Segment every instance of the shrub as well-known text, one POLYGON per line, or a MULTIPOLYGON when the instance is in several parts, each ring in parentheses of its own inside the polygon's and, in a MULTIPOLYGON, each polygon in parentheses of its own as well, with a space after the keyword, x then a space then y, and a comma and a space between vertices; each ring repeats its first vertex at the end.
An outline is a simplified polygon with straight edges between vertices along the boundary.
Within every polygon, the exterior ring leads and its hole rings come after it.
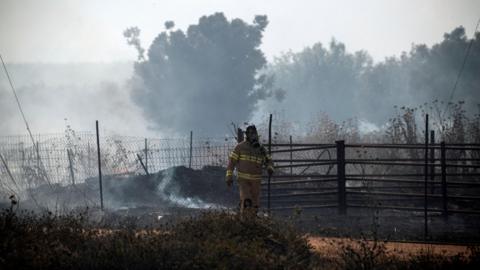
POLYGON ((208 212, 173 223, 161 226, 146 228, 136 227, 130 218, 125 222, 116 221, 113 227, 103 222, 92 224, 84 214, 56 216, 51 213, 36 215, 27 212, 17 213, 12 207, 3 211, 0 216, 1 233, 0 268, 5 269, 30 268, 47 269, 96 269, 100 268, 117 269, 210 269, 214 268, 227 269, 305 269, 311 267, 315 256, 310 247, 306 238, 286 224, 265 218, 243 218, 238 215, 221 212, 208 212))

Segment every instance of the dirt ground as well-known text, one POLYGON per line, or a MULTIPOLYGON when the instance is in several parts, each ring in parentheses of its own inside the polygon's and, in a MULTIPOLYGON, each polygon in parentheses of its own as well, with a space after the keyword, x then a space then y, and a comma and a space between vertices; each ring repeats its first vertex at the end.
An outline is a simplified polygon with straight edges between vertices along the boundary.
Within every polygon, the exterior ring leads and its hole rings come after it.
MULTIPOLYGON (((402 257, 406 257, 424 252, 428 252, 432 254, 446 256, 453 256, 459 254, 459 253, 468 254, 468 247, 464 245, 446 244, 429 244, 405 242, 385 242, 386 252, 392 255, 402 257)), ((318 253, 328 256, 335 256, 342 247, 348 245, 354 247, 358 246, 358 240, 353 240, 345 238, 327 237, 308 237, 309 242, 318 253)), ((367 243, 373 244, 372 240, 367 243)))

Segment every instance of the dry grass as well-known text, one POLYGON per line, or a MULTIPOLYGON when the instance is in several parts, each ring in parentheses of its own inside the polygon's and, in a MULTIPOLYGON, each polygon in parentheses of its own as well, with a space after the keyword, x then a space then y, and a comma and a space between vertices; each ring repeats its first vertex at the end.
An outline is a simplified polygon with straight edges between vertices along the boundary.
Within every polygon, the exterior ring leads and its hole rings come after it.
POLYGON ((321 259, 319 261, 323 262, 324 269, 478 269, 480 266, 480 246, 475 246, 454 245, 440 244, 429 244, 398 242, 388 242, 360 239, 337 238, 331 237, 308 237, 309 243, 321 259))
POLYGON ((423 248, 419 244, 385 243, 376 241, 330 238, 308 237, 296 230, 288 223, 265 218, 245 218, 236 214, 221 212, 207 212, 166 225, 153 224, 146 227, 139 227, 131 217, 123 219, 117 218, 114 223, 110 217, 96 222, 90 221, 87 214, 74 214, 59 216, 48 213, 37 215, 30 213, 17 213, 14 209, 16 201, 12 200, 12 206, 0 213, 0 269, 256 269, 480 269, 480 247, 468 247, 438 246, 432 248, 423 248))
MULTIPOLYGON (((393 242, 384 242, 386 250, 384 251, 389 255, 396 256, 407 259, 423 252, 429 252, 433 255, 450 256, 455 256, 459 254, 464 254, 469 255, 471 251, 468 246, 464 245, 442 244, 426 244, 420 243, 398 242, 391 241, 393 242)), ((325 255, 334 254, 343 246, 348 245, 358 249, 359 245, 358 241, 347 238, 325 237, 309 237, 308 240, 316 252, 323 256, 325 255)), ((373 245, 374 241, 367 241, 368 245, 373 245)))

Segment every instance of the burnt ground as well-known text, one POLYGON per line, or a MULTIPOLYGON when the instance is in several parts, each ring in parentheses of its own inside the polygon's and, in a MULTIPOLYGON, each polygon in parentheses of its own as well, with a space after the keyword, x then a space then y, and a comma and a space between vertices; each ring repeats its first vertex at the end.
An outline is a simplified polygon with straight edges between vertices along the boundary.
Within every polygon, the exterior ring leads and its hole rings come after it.
MULTIPOLYGON (((184 167, 173 167, 151 175, 105 176, 103 180, 103 192, 105 211, 98 211, 99 191, 97 178, 92 178, 74 186, 42 186, 28 192, 35 200, 28 200, 20 203, 23 208, 44 209, 59 211, 68 211, 89 207, 92 214, 98 218, 125 216, 133 216, 141 224, 146 225, 161 222, 170 222, 186 216, 191 216, 208 210, 237 211, 238 201, 238 189, 236 185, 229 189, 225 184, 224 179, 225 171, 223 167, 209 166, 197 171, 184 167)), ((355 237, 378 238, 392 240, 424 241, 424 221, 423 212, 410 212, 390 210, 379 211, 358 209, 348 209, 347 215, 339 215, 336 208, 316 209, 299 209, 272 212, 272 217, 284 220, 290 220, 293 224, 304 232, 316 235, 332 237, 355 237)), ((440 214, 429 214, 427 240, 443 242, 480 243, 480 216, 451 215, 445 220, 440 214)))

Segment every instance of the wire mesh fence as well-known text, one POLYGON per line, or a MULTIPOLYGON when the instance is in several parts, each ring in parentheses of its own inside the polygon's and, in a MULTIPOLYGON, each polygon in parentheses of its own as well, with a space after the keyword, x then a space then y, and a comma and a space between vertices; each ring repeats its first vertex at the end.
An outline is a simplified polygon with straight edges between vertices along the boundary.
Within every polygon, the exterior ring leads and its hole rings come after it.
MULTIPOLYGON (((87 132, 75 132, 70 130, 62 134, 42 134, 33 136, 34 144, 29 136, 6 136, 0 137, 0 154, 2 158, 2 164, 0 164, 0 188, 4 191, 19 191, 35 187, 44 184, 52 185, 56 184, 65 185, 74 182, 82 182, 86 179, 98 176, 98 163, 96 134, 87 132)), ((174 166, 184 166, 199 169, 205 166, 225 166, 230 151, 235 145, 236 141, 234 137, 216 138, 187 138, 165 139, 122 136, 100 136, 101 164, 103 174, 109 175, 130 174, 145 174, 145 169, 152 173, 174 166)))

